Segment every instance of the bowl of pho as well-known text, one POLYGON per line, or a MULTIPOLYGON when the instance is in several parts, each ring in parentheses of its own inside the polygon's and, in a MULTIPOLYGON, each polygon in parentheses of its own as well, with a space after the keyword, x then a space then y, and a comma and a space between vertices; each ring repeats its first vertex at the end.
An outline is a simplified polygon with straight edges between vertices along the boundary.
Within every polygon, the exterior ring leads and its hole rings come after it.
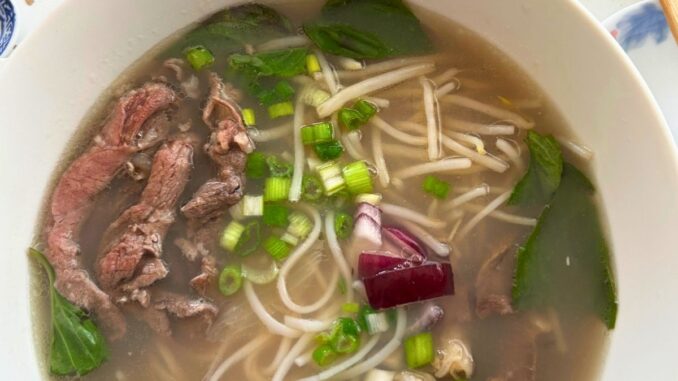
POLYGON ((0 360, 7 375, 23 379, 148 380, 366 380, 373 381, 674 379, 671 351, 678 343, 675 275, 678 216, 678 161, 661 114, 640 77, 611 37, 574 1, 467 2, 411 0, 239 1, 164 1, 162 8, 150 2, 68 0, 16 50, 0 75, 1 123, 5 128, 1 162, 4 178, 2 230, 5 262, 0 275, 4 305, 0 360))

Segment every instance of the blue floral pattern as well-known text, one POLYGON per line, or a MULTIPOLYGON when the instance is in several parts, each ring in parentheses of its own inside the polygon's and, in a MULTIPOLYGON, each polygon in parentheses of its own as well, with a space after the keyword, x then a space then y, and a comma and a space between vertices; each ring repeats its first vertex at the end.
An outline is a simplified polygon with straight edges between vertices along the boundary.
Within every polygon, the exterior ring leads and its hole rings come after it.
POLYGON ((622 47, 627 51, 643 45, 649 37, 654 38, 655 42, 659 44, 667 40, 669 33, 669 28, 664 14, 659 5, 653 2, 644 5, 635 12, 630 13, 617 23, 617 27, 619 32, 617 38, 622 47))
POLYGON ((9 0, 0 0, 0 54, 10 47, 7 45, 9 45, 15 31, 16 14, 13 6, 9 0))

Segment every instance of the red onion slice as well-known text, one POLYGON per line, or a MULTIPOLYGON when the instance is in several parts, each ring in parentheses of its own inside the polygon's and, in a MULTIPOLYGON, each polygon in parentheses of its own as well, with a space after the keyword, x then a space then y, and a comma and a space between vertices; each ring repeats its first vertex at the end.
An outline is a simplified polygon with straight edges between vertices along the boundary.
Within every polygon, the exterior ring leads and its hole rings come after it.
POLYGON ((404 258, 392 255, 391 253, 385 252, 362 252, 359 257, 358 266, 358 275, 360 279, 374 276, 385 271, 401 268, 412 267, 413 263, 404 258))
POLYGON ((369 303, 374 309, 383 309, 442 296, 454 294, 454 285, 452 269, 449 263, 431 262, 415 267, 385 271, 371 277, 363 278, 369 303))
POLYGON ((421 263, 426 259, 427 255, 426 251, 412 235, 404 230, 396 227, 383 227, 382 232, 385 238, 400 250, 398 253, 402 256, 416 263, 421 263))

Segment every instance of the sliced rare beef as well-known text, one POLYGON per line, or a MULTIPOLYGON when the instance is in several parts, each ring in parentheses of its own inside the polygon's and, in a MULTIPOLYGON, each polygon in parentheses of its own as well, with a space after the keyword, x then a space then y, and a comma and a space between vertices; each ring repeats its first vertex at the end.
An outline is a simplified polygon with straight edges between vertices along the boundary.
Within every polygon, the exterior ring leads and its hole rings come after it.
POLYGON ((55 286, 62 295, 75 304, 95 313, 97 317, 109 331, 112 338, 121 337, 125 331, 125 320, 106 292, 101 291, 82 267, 78 242, 78 237, 82 223, 87 217, 96 196, 109 185, 112 180, 134 153, 138 152, 157 142, 143 139, 155 123, 145 123, 155 114, 169 107, 176 99, 174 91, 164 84, 156 83, 148 83, 139 88, 128 92, 118 100, 98 135, 94 139, 92 145, 68 167, 58 182, 52 195, 50 208, 51 216, 47 230, 47 257, 56 272, 55 286))
MULTIPOLYGON (((220 219, 228 207, 239 202, 244 193, 246 155, 255 148, 247 133, 236 101, 237 95, 232 87, 224 84, 217 74, 211 73, 210 78, 210 91, 206 105, 203 111, 203 121, 212 131, 204 150, 217 166, 217 176, 209 180, 198 189, 193 196, 181 209, 182 214, 189 220, 188 238, 193 242, 193 246, 202 254, 201 273, 191 281, 191 285, 199 292, 204 293, 208 286, 215 281, 216 273, 216 261, 213 256, 213 243, 217 241, 217 235, 222 225, 220 219)), ((188 257, 194 257, 190 253, 188 257)))
POLYGON ((137 204, 129 208, 112 224, 110 229, 118 233, 116 237, 106 234, 110 243, 97 264, 97 275, 99 282, 104 290, 115 293, 116 298, 126 298, 137 289, 146 287, 165 277, 168 271, 161 259, 163 241, 169 227, 175 220, 175 206, 188 181, 192 165, 193 143, 191 137, 181 136, 163 145, 155 154, 148 182, 137 204))
POLYGON ((129 304, 125 306, 126 311, 130 312, 135 318, 144 322, 156 333, 164 336, 168 336, 172 334, 170 319, 171 316, 182 319, 195 318, 202 319, 205 324, 206 330, 211 325, 218 313, 218 308, 214 304, 207 300, 201 298, 193 299, 187 296, 171 292, 156 290, 148 291, 150 301, 148 307, 133 304, 129 304))
POLYGON ((476 306, 475 308, 477 316, 482 319, 492 315, 505 315, 513 313, 511 292, 513 281, 513 277, 514 261, 516 249, 513 238, 511 237, 498 246, 483 263, 477 275, 475 284, 476 292, 476 306))

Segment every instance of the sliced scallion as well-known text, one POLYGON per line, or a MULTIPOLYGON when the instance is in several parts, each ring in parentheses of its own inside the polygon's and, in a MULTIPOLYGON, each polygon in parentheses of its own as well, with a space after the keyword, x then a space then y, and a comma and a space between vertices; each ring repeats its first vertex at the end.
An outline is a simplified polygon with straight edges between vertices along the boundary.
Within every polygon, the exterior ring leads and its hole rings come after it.
POLYGON ((445 199, 450 191, 450 184, 432 175, 427 175, 422 183, 422 187, 424 191, 439 199, 445 199))
POLYGON ((288 244, 292 246, 295 246, 299 244, 299 238, 296 236, 288 232, 286 232, 281 236, 281 240, 288 244))
POLYGON ((243 109, 242 110, 242 115, 244 124, 249 127, 256 126, 256 118, 254 110, 250 108, 245 108, 243 109))
POLYGON ((287 243, 283 241, 279 238, 274 236, 269 236, 263 243, 262 245, 265 251, 275 260, 279 261, 285 259, 289 255, 290 249, 287 243))
POLYGON ((356 130, 360 128, 364 124, 362 114, 358 111, 354 109, 350 108, 342 108, 338 113, 338 119, 342 126, 349 130, 356 130))
POLYGON ((285 228, 288 224, 289 208, 283 205, 276 203, 265 203, 263 213, 263 220, 264 224, 274 227, 280 227, 285 228))
POLYGON ((291 177, 293 173, 293 165, 285 161, 280 159, 277 156, 271 155, 265 159, 269 171, 272 177, 291 177))
POLYGON ((326 195, 330 196, 335 194, 341 191, 346 187, 346 183, 344 177, 342 177, 342 172, 341 168, 337 163, 333 161, 329 161, 317 167, 317 171, 321 179, 325 193, 326 195))
POLYGON ((242 276, 253 283, 258 284, 267 284, 275 280, 279 272, 279 268, 275 261, 268 259, 269 263, 268 267, 263 270, 259 269, 244 263, 241 268, 242 276))
POLYGON ((344 149, 341 143, 335 139, 333 139, 327 142, 320 143, 314 144, 314 150, 316 154, 321 160, 325 161, 334 160, 340 157, 344 151, 344 149))
POLYGON ((365 315, 365 319, 368 333, 371 335, 388 331, 389 327, 388 319, 385 313, 382 312, 378 313, 374 313, 365 315))
POLYGON ((263 196, 259 195, 246 195, 242 198, 243 208, 243 216, 263 216, 264 206, 263 196))
POLYGON ((301 133, 302 143, 305 145, 315 144, 328 142, 333 140, 334 136, 333 125, 329 122, 321 122, 308 125, 301 128, 301 133))
POLYGON ((218 287, 220 292, 225 296, 229 296, 234 294, 241 288, 242 284, 242 274, 240 266, 225 266, 220 273, 218 281, 218 287))
POLYGON ((198 71, 209 66, 213 64, 215 59, 213 55, 210 50, 201 45, 200 45, 189 48, 185 54, 187 60, 194 70, 198 71))
POLYGON ((223 249, 233 252, 235 249, 242 235, 245 230, 245 226, 235 221, 231 221, 226 227, 222 233, 220 240, 220 244, 223 249))
POLYGON ((324 367, 330 364, 336 360, 338 356, 336 352, 332 348, 329 344, 322 344, 315 349, 312 354, 312 358, 317 365, 321 367, 324 367))
POLYGON ((306 67, 309 74, 320 72, 321 70, 320 64, 316 55, 312 54, 310 54, 306 56, 306 67))
POLYGON ((247 177, 253 179, 259 179, 265 177, 268 165, 266 155, 260 152, 253 152, 249 154, 248 153, 245 171, 247 177))
POLYGON ((259 221, 251 221, 246 225, 244 230, 234 250, 235 253, 242 257, 247 256, 254 252, 259 247, 261 240, 261 229, 259 221))
POLYGON ((278 201, 287 200, 289 192, 291 185, 291 181, 289 178, 277 177, 270 177, 265 180, 264 193, 264 201, 268 202, 273 201, 278 201))
POLYGON ((291 101, 286 101, 284 102, 276 103, 268 107, 268 113, 270 118, 273 119, 294 114, 294 106, 291 101))
POLYGON ((380 203, 382 199, 382 195, 381 194, 369 193, 362 193, 364 194, 360 194, 355 197, 355 203, 358 204, 363 203, 367 203, 374 206, 378 206, 380 203))
POLYGON ((418 368, 430 364, 434 357, 434 352, 433 339, 431 333, 425 332, 407 338, 404 342, 404 346, 406 361, 409 368, 418 368))
POLYGON ((342 311, 346 312, 347 313, 358 313, 360 308, 360 305, 357 303, 344 303, 342 306, 342 311))
POLYGON ((323 187, 321 181, 316 177, 312 175, 304 175, 302 182, 302 199, 306 201, 313 202, 318 201, 322 196, 323 191, 323 187))
POLYGON ((342 170, 343 175, 348 191, 353 194, 370 193, 373 191, 372 179, 370 174, 369 169, 364 161, 356 161, 345 166, 342 170))
POLYGON ((286 231, 291 234, 300 239, 305 239, 313 228, 312 222, 308 217, 303 214, 299 212, 293 212, 289 217, 289 225, 286 231))
POLYGON ((363 119, 363 123, 365 123, 377 113, 378 107, 374 104, 368 101, 360 99, 353 105, 353 109, 357 110, 361 115, 363 119))
POLYGON ((334 229, 338 239, 343 239, 348 238, 351 234, 353 230, 353 218, 348 214, 343 212, 339 212, 335 215, 334 222, 334 229))

